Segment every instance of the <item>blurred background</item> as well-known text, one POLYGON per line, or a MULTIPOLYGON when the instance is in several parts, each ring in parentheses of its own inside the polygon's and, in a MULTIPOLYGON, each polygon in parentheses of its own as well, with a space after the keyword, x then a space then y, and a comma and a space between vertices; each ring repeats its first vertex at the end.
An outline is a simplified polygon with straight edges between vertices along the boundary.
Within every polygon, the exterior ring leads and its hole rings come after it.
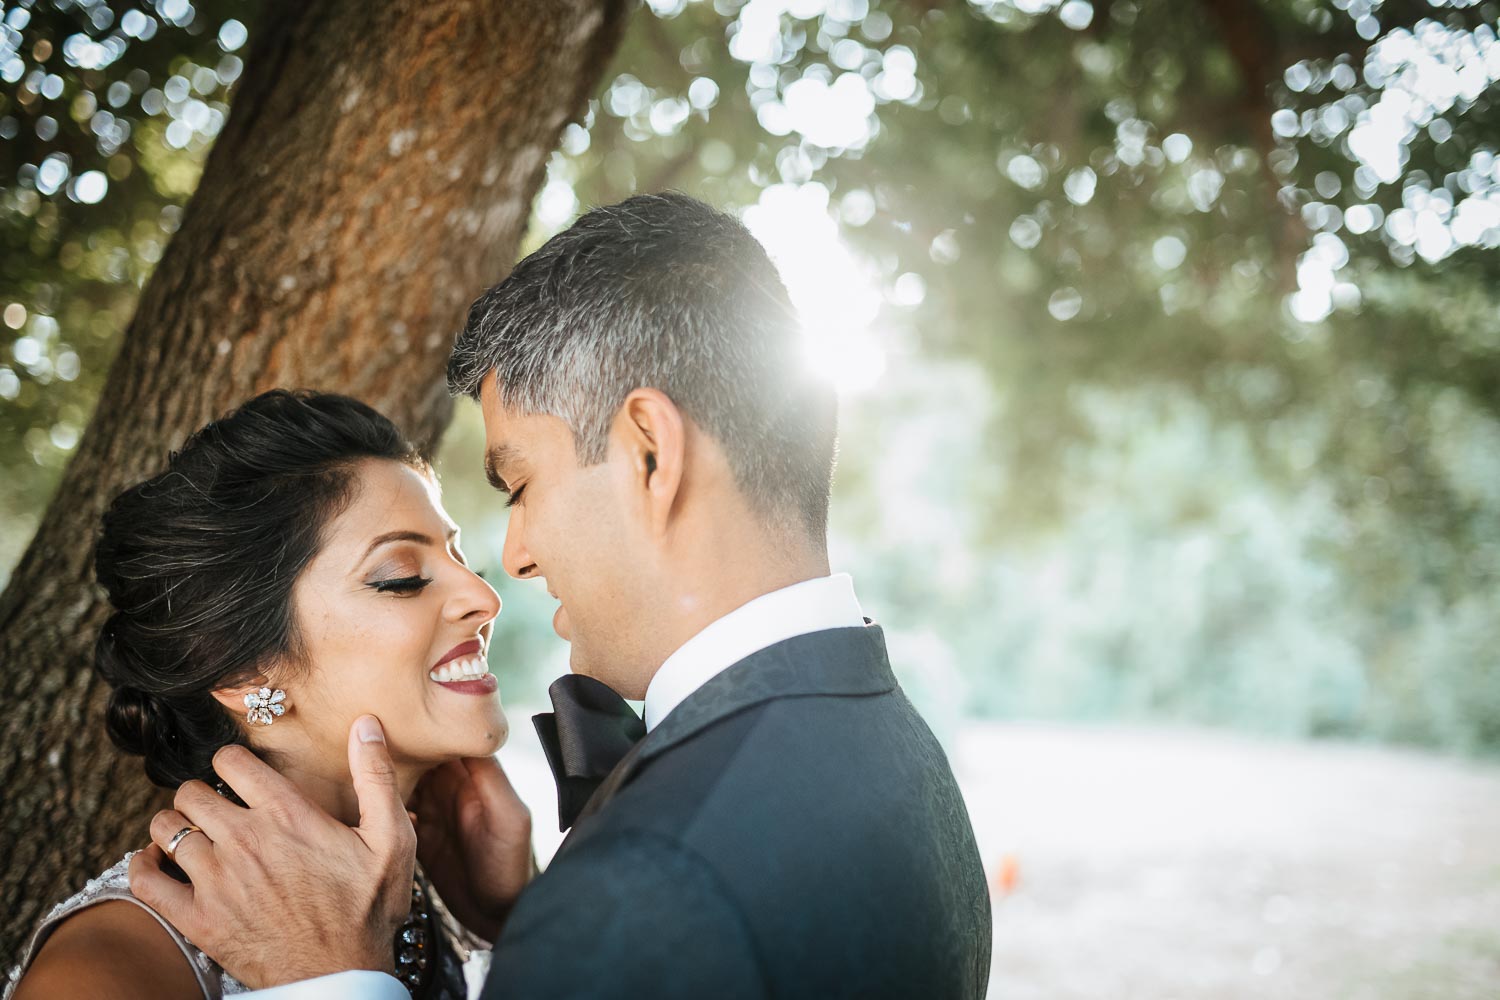
MULTIPOLYGON (((777 262, 805 320, 809 361, 840 387, 842 438, 833 509, 832 555, 887 633, 898 675, 955 758, 994 885, 994 996, 1500 997, 1500 256, 1500 5, 1452 0, 653 0, 638 10, 600 88, 550 159, 523 252, 593 205, 673 187, 740 213, 777 262)), ((20 557, 83 429, 142 285, 177 226, 233 97, 261 5, 233 0, 21 0, 0 5, 0 583, 20 557)), ((461 404, 437 458, 448 506, 506 603, 490 661, 513 708, 513 745, 502 752, 536 810, 543 854, 554 845, 550 780, 524 720, 566 664, 545 593, 502 579, 505 510, 483 482, 478 410, 461 404)))

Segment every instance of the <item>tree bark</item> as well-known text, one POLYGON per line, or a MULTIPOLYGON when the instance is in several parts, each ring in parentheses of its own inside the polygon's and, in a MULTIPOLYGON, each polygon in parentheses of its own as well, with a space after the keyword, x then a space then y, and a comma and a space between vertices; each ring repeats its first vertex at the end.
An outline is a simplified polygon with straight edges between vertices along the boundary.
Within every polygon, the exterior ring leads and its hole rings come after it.
POLYGON ((146 783, 139 761, 115 752, 101 725, 107 686, 91 672, 91 644, 106 609, 92 577, 91 551, 99 517, 115 492, 155 472, 193 430, 265 388, 295 386, 343 392, 370 402, 431 450, 452 413, 442 380, 447 352, 471 300, 509 269, 559 131, 582 107, 618 42, 626 14, 625 0, 318 0, 280 0, 264 7, 233 108, 178 232, 145 288, 78 451, 0 603, 0 788, 0 895, 6 902, 0 945, 7 969, 39 916, 129 849, 145 846, 148 815, 170 796, 146 783))

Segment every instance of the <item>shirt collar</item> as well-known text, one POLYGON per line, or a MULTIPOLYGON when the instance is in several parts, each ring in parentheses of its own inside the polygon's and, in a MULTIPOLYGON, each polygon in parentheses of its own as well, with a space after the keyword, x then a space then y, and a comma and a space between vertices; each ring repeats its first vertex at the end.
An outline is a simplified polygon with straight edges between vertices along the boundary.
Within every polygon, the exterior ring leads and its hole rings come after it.
POLYGON ((793 637, 830 629, 865 625, 865 621, 849 574, 842 573, 805 581, 759 596, 706 626, 664 661, 649 683, 644 702, 644 719, 648 731, 654 729, 670 712, 706 682, 735 663, 767 647, 793 637))

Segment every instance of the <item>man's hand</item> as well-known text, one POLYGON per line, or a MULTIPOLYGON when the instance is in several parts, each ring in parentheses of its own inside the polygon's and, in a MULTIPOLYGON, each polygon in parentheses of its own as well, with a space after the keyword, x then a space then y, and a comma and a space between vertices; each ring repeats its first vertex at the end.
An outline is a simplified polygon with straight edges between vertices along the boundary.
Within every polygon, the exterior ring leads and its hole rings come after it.
POLYGON ((313 804, 292 784, 241 746, 227 746, 214 755, 214 769, 250 808, 235 805, 198 780, 181 785, 171 810, 159 811, 151 822, 152 845, 132 858, 129 868, 130 889, 245 985, 260 989, 351 969, 393 970, 393 935, 410 910, 416 834, 401 802, 394 769, 378 720, 364 715, 351 728, 348 760, 360 808, 360 825, 351 829, 313 804), (162 870, 167 842, 190 822, 202 828, 179 841, 174 859, 193 884, 185 886, 162 870))
POLYGON ((418 836, 417 855, 442 900, 465 927, 486 940, 495 941, 521 890, 537 872, 531 841, 531 816, 493 756, 450 761, 428 773, 419 784, 411 805, 418 836))

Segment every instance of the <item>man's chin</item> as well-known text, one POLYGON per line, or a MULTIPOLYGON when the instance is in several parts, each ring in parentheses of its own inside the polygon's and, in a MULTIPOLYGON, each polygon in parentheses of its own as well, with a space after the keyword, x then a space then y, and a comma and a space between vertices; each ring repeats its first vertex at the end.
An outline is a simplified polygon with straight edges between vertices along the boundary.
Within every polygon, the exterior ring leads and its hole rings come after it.
POLYGON ((590 662, 586 652, 580 649, 579 644, 572 644, 569 651, 569 659, 568 666, 571 673, 591 677, 603 681, 604 679, 597 676, 596 668, 597 664, 590 662))
POLYGON ((572 674, 590 677, 613 689, 628 701, 640 701, 644 699, 649 677, 641 677, 630 670, 628 658, 622 658, 621 654, 599 656, 589 642, 585 641, 572 643, 569 653, 568 668, 572 674))
POLYGON ((565 641, 571 641, 571 624, 565 609, 562 605, 559 605, 554 615, 553 622, 553 628, 557 635, 565 641))

